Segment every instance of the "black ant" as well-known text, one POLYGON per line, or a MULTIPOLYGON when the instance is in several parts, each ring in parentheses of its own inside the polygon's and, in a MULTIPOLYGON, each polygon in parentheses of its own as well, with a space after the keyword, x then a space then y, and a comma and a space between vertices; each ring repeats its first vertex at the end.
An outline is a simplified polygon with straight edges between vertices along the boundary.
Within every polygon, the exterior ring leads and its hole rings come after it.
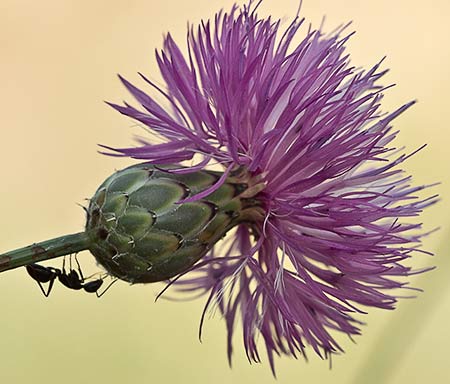
POLYGON ((65 286, 70 289, 77 290, 83 290, 89 293, 95 293, 100 298, 111 286, 116 280, 113 280, 107 288, 101 293, 98 292, 104 281, 102 277, 88 282, 86 283, 78 261, 75 257, 78 267, 78 272, 70 266, 69 272, 66 271, 65 266, 65 260, 64 258, 62 270, 51 267, 45 267, 38 264, 31 264, 26 266, 27 272, 38 284, 45 297, 48 297, 52 289, 54 282, 57 278, 65 286), (43 284, 49 283, 48 289, 45 292, 43 284))

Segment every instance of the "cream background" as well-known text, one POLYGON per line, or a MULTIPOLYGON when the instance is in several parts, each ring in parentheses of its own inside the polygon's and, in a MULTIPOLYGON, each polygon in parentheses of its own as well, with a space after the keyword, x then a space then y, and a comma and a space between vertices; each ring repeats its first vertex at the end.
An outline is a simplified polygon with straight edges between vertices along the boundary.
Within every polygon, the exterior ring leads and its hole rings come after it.
MULTIPOLYGON (((32 242, 79 231, 84 223, 84 215, 79 206, 112 171, 132 162, 103 156, 97 153, 97 142, 119 146, 131 144, 132 123, 103 104, 102 100, 118 101, 130 98, 115 76, 119 72, 134 81, 138 70, 158 80, 153 50, 161 45, 161 33, 169 31, 183 43, 186 21, 195 22, 210 17, 221 7, 228 9, 233 1, 217 0, 133 0, 127 1, 107 0, 0 0, 0 106, 1 110, 0 193, 1 230, 0 251, 6 251, 32 242)), ((437 264, 438 270, 418 278, 417 285, 427 289, 417 300, 403 300, 395 312, 371 310, 364 320, 369 324, 354 344, 344 339, 347 354, 333 358, 333 370, 311 353, 309 363, 282 358, 277 362, 279 383, 351 383, 358 371, 381 356, 395 363, 389 380, 377 369, 368 377, 354 379, 356 383, 444 383, 449 370, 450 316, 448 233, 449 211, 449 126, 448 119, 450 3, 446 0, 355 1, 305 0, 302 13, 317 27, 326 13, 325 30, 331 31, 337 25, 352 20, 357 33, 348 45, 354 64, 367 67, 387 55, 385 66, 391 68, 383 83, 395 82, 399 85, 387 93, 383 109, 389 110, 416 97, 420 102, 395 122, 401 132, 398 143, 411 151, 426 142, 430 145, 406 164, 406 168, 413 171, 417 184, 443 181, 434 191, 441 193, 443 201, 422 215, 428 229, 441 225, 441 230, 425 240, 426 248, 437 253, 434 259, 418 256, 417 265, 437 264), (389 323, 393 327, 389 334, 383 333, 389 323), (408 326, 412 332, 402 336, 408 326)), ((153 300, 161 285, 128 287, 125 283, 117 284, 102 300, 57 286, 49 299, 44 298, 33 281, 21 269, 1 274, 0 282, 0 382, 5 383, 182 383, 275 383, 267 364, 248 366, 240 339, 235 338, 235 365, 230 371, 226 361, 224 324, 218 316, 206 323, 203 344, 197 341, 197 327, 203 301, 180 303, 153 300)), ((297 1, 275 1, 265 0, 259 14, 283 17, 296 13, 297 1)), ((83 265, 90 264, 91 257, 86 253, 80 256, 83 265)))

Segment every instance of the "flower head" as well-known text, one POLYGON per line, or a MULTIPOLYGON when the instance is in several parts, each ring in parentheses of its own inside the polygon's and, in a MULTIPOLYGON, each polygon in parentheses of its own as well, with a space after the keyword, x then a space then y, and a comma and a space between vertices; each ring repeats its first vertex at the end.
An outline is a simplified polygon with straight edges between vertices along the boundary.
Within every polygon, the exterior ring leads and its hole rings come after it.
POLYGON ((190 160, 194 161, 190 168, 173 169, 172 173, 193 172, 220 164, 225 171, 217 183, 189 199, 199 199, 213 192, 231 175, 241 177, 249 186, 245 193, 258 203, 251 220, 241 224, 191 269, 173 281, 181 291, 208 294, 202 321, 208 308, 216 307, 223 314, 228 332, 228 354, 231 359, 233 334, 239 318, 242 323, 245 350, 250 361, 259 361, 258 335, 262 336, 272 368, 275 354, 304 355, 307 344, 319 355, 326 357, 342 350, 334 336, 335 330, 351 336, 359 333, 359 321, 353 318, 361 306, 393 309, 397 299, 394 289, 403 287, 407 284, 396 279, 416 273, 402 263, 417 250, 422 236, 416 233, 420 225, 404 223, 404 218, 418 215, 422 209, 435 201, 435 196, 421 201, 413 195, 423 187, 414 187, 398 166, 411 155, 399 154, 390 144, 396 135, 391 126, 392 120, 411 106, 411 101, 388 115, 379 111, 384 89, 377 83, 386 71, 380 70, 380 63, 365 72, 350 66, 345 44, 350 35, 343 36, 344 28, 331 35, 309 28, 299 45, 292 44, 304 22, 297 17, 283 32, 279 21, 260 19, 251 3, 245 8, 233 7, 229 13, 219 12, 213 20, 189 28, 185 55, 169 34, 164 38, 164 49, 155 54, 165 85, 163 89, 141 74, 141 77, 167 100, 162 104, 121 77, 122 82, 143 108, 110 104, 118 111, 140 122, 159 137, 160 143, 142 140, 137 148, 112 149, 116 154, 144 160, 154 164, 177 164, 190 160))

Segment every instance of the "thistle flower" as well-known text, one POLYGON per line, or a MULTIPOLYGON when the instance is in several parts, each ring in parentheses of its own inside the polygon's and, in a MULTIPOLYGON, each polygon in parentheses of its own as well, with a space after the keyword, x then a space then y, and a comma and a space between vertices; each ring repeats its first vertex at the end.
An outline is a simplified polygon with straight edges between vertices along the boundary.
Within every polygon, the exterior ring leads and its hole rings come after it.
POLYGON ((142 107, 108 103, 121 113, 143 124, 159 141, 140 139, 140 146, 131 148, 104 147, 108 154, 146 161, 118 172, 104 182, 91 200, 85 232, 21 249, 0 256, 0 271, 88 248, 109 274, 132 283, 144 283, 171 279, 169 284, 186 293, 207 296, 200 327, 208 310, 217 308, 224 317, 228 334, 228 356, 231 361, 233 334, 241 319, 245 351, 250 361, 260 362, 258 336, 262 336, 270 364, 274 370, 274 355, 305 355, 308 345, 323 358, 343 350, 333 335, 336 331, 352 336, 360 333, 360 321, 354 317, 361 307, 394 308, 397 299, 396 288, 405 288, 407 283, 396 279, 418 273, 402 263, 419 250, 422 234, 418 234, 421 225, 404 222, 404 218, 416 216, 437 198, 418 199, 414 194, 424 188, 411 186, 411 180, 398 166, 411 155, 399 154, 391 144, 397 133, 392 130, 391 121, 415 103, 409 102, 388 115, 380 113, 380 103, 385 89, 377 83, 386 71, 380 69, 381 62, 365 72, 350 66, 345 44, 351 35, 344 35, 345 27, 330 35, 308 28, 302 41, 297 46, 293 42, 305 20, 297 18, 283 31, 279 21, 260 19, 251 1, 248 6, 232 8, 229 13, 219 12, 213 20, 189 27, 185 55, 169 34, 165 37, 163 49, 155 55, 166 87, 160 87, 143 75, 143 80, 155 90, 150 96, 120 76, 121 81, 142 107), (155 93, 166 99, 161 104, 155 99, 155 93))

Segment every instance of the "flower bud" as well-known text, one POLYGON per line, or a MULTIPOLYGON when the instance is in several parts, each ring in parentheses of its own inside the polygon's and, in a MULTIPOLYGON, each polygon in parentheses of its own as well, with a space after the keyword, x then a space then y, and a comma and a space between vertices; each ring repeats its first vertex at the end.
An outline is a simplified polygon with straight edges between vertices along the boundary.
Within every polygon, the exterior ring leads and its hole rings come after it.
POLYGON ((145 163, 135 165, 115 173, 101 185, 91 200, 88 210, 86 230, 90 237, 90 250, 100 264, 112 275, 132 283, 145 283, 165 280, 187 270, 207 252, 212 246, 245 217, 244 210, 250 205, 250 199, 242 199, 238 196, 246 189, 246 185, 228 180, 215 191, 204 198, 189 202, 181 202, 216 183, 221 174, 217 172, 201 171, 184 174, 178 174, 145 163))

